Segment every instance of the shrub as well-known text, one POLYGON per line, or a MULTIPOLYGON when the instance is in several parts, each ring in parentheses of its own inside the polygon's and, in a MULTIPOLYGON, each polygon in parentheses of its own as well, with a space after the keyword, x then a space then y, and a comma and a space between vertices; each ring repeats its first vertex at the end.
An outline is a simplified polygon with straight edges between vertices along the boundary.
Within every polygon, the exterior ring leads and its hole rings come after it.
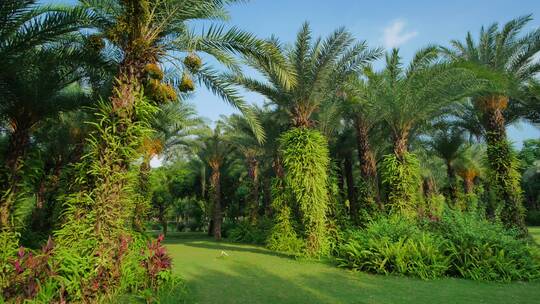
POLYGON ((508 230, 500 224, 490 222, 473 213, 462 213, 458 211, 445 211, 441 218, 431 218, 417 221, 400 217, 381 218, 370 223, 365 229, 349 231, 337 254, 338 265, 344 267, 376 273, 408 275, 426 279, 447 276, 461 277, 475 280, 496 281, 529 280, 540 278, 540 260, 537 247, 528 244, 526 240, 519 238, 519 230, 508 230))
POLYGON ((260 218, 256 225, 252 225, 247 221, 242 221, 237 223, 235 227, 230 230, 228 237, 232 240, 236 242, 248 243, 261 245, 265 244, 268 237, 273 224, 271 220, 266 218, 260 218))
POLYGON ((530 245, 524 240, 519 238, 519 230, 509 230, 500 224, 491 222, 480 217, 473 213, 464 213, 453 211, 447 211, 439 222, 433 222, 428 225, 431 230, 445 239, 445 254, 451 258, 451 264, 448 274, 452 276, 457 276, 477 280, 496 281, 529 280, 540 278, 540 261, 537 253, 537 249, 530 245))
POLYGON ((364 231, 350 231, 346 242, 340 246, 337 259, 339 266, 381 274, 394 274, 414 276, 424 279, 440 277, 446 272, 449 266, 449 259, 443 254, 443 240, 439 237, 428 232, 421 231, 413 222, 395 217, 391 217, 372 222, 364 231))

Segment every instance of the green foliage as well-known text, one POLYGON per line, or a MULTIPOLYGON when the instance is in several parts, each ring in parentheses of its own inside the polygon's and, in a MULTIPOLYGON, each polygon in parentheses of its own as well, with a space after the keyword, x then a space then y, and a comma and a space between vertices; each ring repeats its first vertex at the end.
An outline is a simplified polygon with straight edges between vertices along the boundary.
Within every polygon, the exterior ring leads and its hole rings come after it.
POLYGON ((336 256, 339 266, 377 273, 407 275, 416 276, 424 279, 451 276, 467 278, 475 280, 490 281, 532 280, 540 278, 540 255, 536 247, 519 238, 516 231, 505 229, 502 225, 490 222, 473 213, 446 210, 440 219, 435 218, 419 221, 396 215, 386 218, 381 218, 372 222, 363 230, 349 231, 336 256))
POLYGON ((285 170, 284 185, 290 195, 290 202, 292 210, 299 210, 302 229, 301 233, 306 240, 305 253, 309 256, 319 256, 327 254, 329 250, 328 237, 326 227, 328 206, 329 202, 328 187, 329 154, 326 140, 322 134, 317 131, 304 128, 294 128, 284 133, 280 139, 280 151, 282 155, 285 170))
POLYGON ((267 241, 267 245, 269 249, 290 254, 299 255, 302 251, 305 245, 303 241, 296 232, 296 227, 297 225, 291 213, 291 208, 288 206, 290 194, 288 193, 288 189, 284 189, 284 180, 276 178, 273 182, 272 189, 272 195, 273 199, 272 206, 275 212, 274 219, 274 225, 271 230, 267 241))
POLYGON ((526 234, 524 222, 524 210, 522 202, 523 198, 522 190, 520 185, 521 177, 519 170, 519 163, 514 152, 511 147, 509 142, 504 139, 496 143, 491 143, 487 148, 487 153, 489 161, 489 169, 487 173, 487 178, 489 185, 489 190, 494 201, 490 202, 496 211, 496 215, 499 216, 503 223, 509 227, 513 227, 521 229, 521 234, 526 234))
POLYGON ((0 289, 4 289, 9 285, 8 276, 13 270, 13 264, 9 263, 11 258, 15 256, 19 247, 19 241, 18 243, 19 236, 17 233, 6 231, 0 231, 0 244, 3 244, 0 247, 0 289))
POLYGON ((440 277, 449 269, 449 258, 445 256, 440 237, 427 232, 422 232, 412 220, 407 220, 398 216, 394 216, 373 222, 363 231, 351 231, 347 237, 347 241, 338 249, 338 266, 376 273, 415 276, 425 279, 430 279, 440 277))
POLYGON ((530 280, 540 278, 540 256, 536 247, 519 238, 519 231, 509 230, 499 224, 490 222, 477 216, 473 213, 464 213, 448 211, 439 222, 433 222, 430 226, 431 230, 446 240, 444 252, 452 260, 447 274, 476 280, 497 281, 530 280))
POLYGON ((266 244, 268 238, 271 230, 273 226, 273 221, 268 218, 259 218, 255 226, 248 221, 241 221, 236 224, 228 233, 227 237, 232 240, 236 242, 249 243, 262 245, 266 244))
POLYGON ((383 184, 387 190, 389 213, 398 213, 412 215, 417 211, 417 201, 419 200, 420 170, 419 163, 414 154, 409 153, 405 153, 402 159, 398 158, 395 154, 390 154, 385 156, 381 165, 381 175, 383 184))

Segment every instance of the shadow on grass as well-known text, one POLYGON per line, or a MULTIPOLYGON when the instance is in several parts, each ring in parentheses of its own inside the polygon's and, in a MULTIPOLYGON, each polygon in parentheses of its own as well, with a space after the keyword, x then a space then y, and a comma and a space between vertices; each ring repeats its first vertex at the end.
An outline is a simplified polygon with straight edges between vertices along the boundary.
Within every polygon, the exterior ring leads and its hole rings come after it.
POLYGON ((362 300, 361 293, 367 294, 368 286, 364 292, 359 292, 359 286, 352 281, 342 280, 333 276, 320 277, 316 275, 317 281, 312 281, 310 277, 305 277, 299 282, 275 274, 260 268, 246 265, 241 262, 233 262, 227 272, 205 267, 199 268, 198 274, 187 282, 190 289, 187 303, 220 303, 224 304, 231 303, 311 303, 353 303, 358 304, 369 303, 362 300), (343 290, 356 290, 357 292, 350 298, 344 301, 343 290), (335 288, 336 278, 341 288, 335 288))

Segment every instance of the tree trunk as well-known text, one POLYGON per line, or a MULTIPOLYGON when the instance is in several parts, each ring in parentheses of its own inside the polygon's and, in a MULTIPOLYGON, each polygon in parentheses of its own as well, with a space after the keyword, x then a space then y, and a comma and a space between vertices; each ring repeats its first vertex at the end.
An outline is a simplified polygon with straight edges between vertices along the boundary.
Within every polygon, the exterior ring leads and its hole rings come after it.
POLYGON ((447 174, 449 183, 448 186, 448 193, 450 201, 454 204, 456 203, 457 195, 456 174, 452 164, 450 160, 446 160, 447 174))
POLYGON ((474 182, 473 179, 466 177, 465 177, 463 182, 464 188, 464 192, 467 194, 473 193, 474 186, 474 182))
POLYGON ((250 203, 249 212, 250 222, 254 225, 257 221, 259 205, 259 175, 258 160, 254 157, 248 157, 247 159, 248 171, 248 175, 250 179, 252 185, 250 197, 250 203))
POLYGON ((393 145, 394 153, 398 159, 399 160, 404 160, 405 155, 408 151, 408 143, 409 131, 407 130, 402 130, 404 131, 394 134, 393 139, 393 145))
POLYGON ((30 127, 19 125, 15 123, 13 124, 13 132, 10 136, 5 156, 5 184, 0 186, 1 191, 0 196, 0 229, 8 228, 10 224, 11 210, 19 189, 19 185, 22 177, 19 171, 22 164, 30 143, 30 127))
POLYGON ((212 195, 214 204, 213 213, 213 234, 215 239, 219 241, 222 237, 222 225, 223 217, 221 207, 221 196, 220 173, 220 164, 214 163, 210 164, 212 171, 210 179, 212 188, 212 195))
POLYGON ((344 173, 345 179, 347 186, 347 197, 349 201, 350 207, 350 215, 354 222, 357 217, 359 209, 357 200, 356 195, 356 191, 354 182, 353 173, 352 154, 351 156, 349 152, 344 158, 344 173))
POLYGON ((343 167, 341 162, 337 162, 337 168, 336 173, 337 177, 337 181, 339 192, 342 197, 345 197, 345 191, 343 167))
POLYGON ((264 175, 263 180, 263 192, 264 212, 266 216, 272 215, 271 214, 271 204, 272 200, 271 189, 271 184, 270 177, 264 175))
POLYGON ((382 208, 378 184, 376 163, 374 154, 372 150, 369 138, 369 128, 363 118, 359 114, 355 119, 356 137, 361 176, 363 180, 368 188, 367 190, 371 198, 378 204, 379 208, 382 208))
POLYGON ((491 188, 494 192, 497 198, 498 204, 502 206, 501 219, 506 226, 520 229, 525 236, 528 233, 524 222, 524 209, 522 203, 522 193, 519 173, 513 164, 514 158, 510 145, 507 140, 503 111, 507 106, 509 99, 504 96, 491 95, 475 99, 475 106, 479 109, 482 114, 482 122, 486 133, 487 151, 490 173, 490 180, 491 188))

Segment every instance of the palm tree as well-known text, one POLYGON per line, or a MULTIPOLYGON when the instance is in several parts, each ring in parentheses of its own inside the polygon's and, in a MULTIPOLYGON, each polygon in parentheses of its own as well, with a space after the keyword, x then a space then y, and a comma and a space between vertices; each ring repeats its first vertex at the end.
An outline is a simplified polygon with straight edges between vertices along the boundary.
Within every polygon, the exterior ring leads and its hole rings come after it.
POLYGON ((360 171, 362 179, 366 192, 366 202, 370 203, 369 201, 377 203, 381 209, 382 206, 379 193, 376 160, 371 141, 370 134, 376 131, 381 121, 377 108, 374 103, 376 99, 370 95, 377 91, 374 87, 368 87, 372 84, 358 75, 354 75, 347 80, 342 89, 343 105, 343 114, 351 120, 354 127, 358 157, 360 164, 360 171))
POLYGON ((3 174, 1 206, 0 227, 7 227, 8 223, 10 206, 19 189, 18 184, 21 179, 20 171, 30 144, 31 135, 39 124, 47 118, 56 116, 63 111, 69 111, 90 103, 87 94, 78 83, 84 75, 80 70, 80 58, 85 56, 79 49, 68 48, 63 44, 28 51, 16 61, 5 65, 0 75, 0 79, 4 89, 0 91, 0 114, 9 126, 9 141, 4 160, 5 166, 3 174))
MULTIPOLYGON (((293 150, 297 153, 306 149, 313 153, 313 159, 306 157, 300 163, 283 159, 285 170, 285 179, 289 181, 288 188, 295 185, 321 183, 314 187, 321 193, 308 193, 308 187, 303 187, 302 190, 292 192, 304 218, 307 244, 307 255, 320 255, 324 250, 324 226, 327 201, 326 183, 328 168, 321 169, 319 176, 309 178, 306 173, 314 168, 310 162, 320 157, 326 158, 328 148, 320 132, 308 129, 314 126, 313 114, 319 111, 324 102, 334 95, 341 81, 367 63, 377 58, 380 52, 378 49, 368 49, 366 42, 355 43, 352 35, 342 28, 335 31, 325 39, 313 39, 309 26, 306 22, 300 30, 293 46, 287 49, 276 39, 269 40, 280 53, 281 59, 277 62, 283 62, 284 68, 276 71, 273 63, 255 59, 247 62, 267 79, 263 82, 242 76, 230 77, 236 82, 249 90, 262 94, 280 110, 289 115, 291 124, 294 128, 282 135, 280 141, 281 156, 286 157, 284 151, 291 151, 290 157, 295 158, 293 150), (302 181, 294 178, 307 179, 302 181)), ((328 159, 321 159, 319 166, 330 164, 328 159)))
MULTIPOLYGON (((262 144, 260 143, 250 127, 248 121, 243 117, 233 113, 225 122, 225 130, 227 141, 243 155, 248 170, 248 176, 250 180, 251 192, 249 199, 249 218, 251 223, 255 224, 257 220, 259 208, 259 196, 260 158, 263 152, 262 144)), ((261 109, 256 109, 255 112, 260 113, 261 109)))
POLYGON ((462 133, 462 130, 455 127, 447 126, 443 124, 438 131, 435 132, 428 144, 434 154, 438 156, 445 162, 448 181, 448 194, 451 202, 455 203, 457 196, 456 173, 454 163, 459 156, 462 148, 465 143, 462 133))
POLYGON ((429 46, 418 51, 408 66, 404 68, 397 49, 386 55, 386 67, 381 71, 376 73, 366 70, 369 83, 368 87, 373 90, 369 95, 376 107, 376 111, 390 132, 393 146, 393 155, 386 156, 383 166, 385 167, 383 179, 388 187, 389 204, 400 210, 410 210, 410 204, 414 201, 418 184, 416 180, 418 174, 413 156, 408 152, 409 139, 430 121, 447 113, 448 107, 467 95, 478 84, 473 76, 465 69, 452 66, 438 61, 439 57, 438 47, 429 46))
POLYGON ((96 32, 91 37, 95 45, 107 45, 115 49, 119 66, 109 103, 101 108, 101 115, 110 119, 102 120, 96 135, 95 146, 88 161, 100 166, 102 174, 90 179, 98 183, 90 187, 95 197, 94 208, 108 212, 98 212, 95 222, 96 230, 104 240, 112 239, 106 235, 121 233, 123 229, 115 229, 126 225, 120 224, 128 221, 132 212, 127 198, 129 181, 127 173, 133 153, 126 151, 136 147, 141 139, 136 130, 140 131, 150 113, 156 110, 154 105, 177 99, 178 93, 193 91, 193 77, 228 102, 242 111, 248 118, 257 135, 263 136, 258 124, 234 89, 221 78, 216 70, 202 61, 197 52, 211 56, 227 68, 237 70, 238 64, 235 55, 253 56, 265 61, 269 58, 272 50, 268 44, 257 39, 252 35, 236 28, 226 29, 222 26, 211 26, 201 35, 196 35, 187 23, 193 20, 218 19, 224 20, 227 16, 226 5, 237 1, 206 0, 199 1, 161 0, 157 1, 143 0, 80 0, 80 6, 97 18, 92 27, 96 32), (164 78, 163 67, 166 63, 174 67, 177 77, 171 80, 164 78), (113 182, 108 172, 117 172, 113 182))
POLYGON ((222 236, 222 224, 223 220, 222 201, 221 176, 221 170, 226 160, 226 157, 230 150, 230 146, 224 138, 222 122, 218 122, 211 135, 206 137, 201 138, 202 144, 198 153, 198 157, 207 165, 211 168, 210 178, 210 185, 212 208, 212 218, 210 226, 212 234, 216 240, 221 240, 222 236))
POLYGON ((141 200, 135 207, 135 213, 134 226, 137 231, 144 231, 144 221, 148 208, 148 202, 150 198, 149 184, 148 183, 150 171, 150 163, 153 157, 160 156, 165 160, 175 157, 182 157, 183 152, 190 152, 195 145, 195 140, 194 136, 201 133, 203 123, 202 119, 196 116, 196 112, 193 106, 185 102, 179 101, 162 105, 160 109, 151 119, 150 124, 153 131, 149 136, 144 139, 140 148, 142 156, 142 162, 139 168, 139 192, 141 196, 141 200))
POLYGON ((486 28, 481 28, 478 41, 474 40, 471 33, 467 34, 465 41, 451 40, 451 48, 443 48, 448 57, 473 71, 479 78, 485 80, 486 86, 473 97, 474 106, 480 117, 488 147, 487 151, 489 162, 491 187, 499 203, 502 207, 501 218, 506 225, 517 227, 526 233, 524 221, 521 190, 519 183, 519 174, 515 167, 515 159, 507 140, 504 115, 506 108, 527 98, 527 84, 534 79, 540 70, 540 64, 533 58, 540 50, 540 28, 520 36, 524 28, 532 19, 531 15, 526 15, 509 21, 501 27, 495 23, 486 28))
MULTIPOLYGON (((475 187, 480 179, 484 178, 485 174, 485 168, 486 150, 484 145, 476 144, 465 146, 461 151, 455 162, 456 173, 460 176, 463 182, 464 196, 460 203, 457 207, 459 207, 463 210, 470 210, 474 211, 478 206, 479 199, 478 198, 478 192, 475 187)), ((495 215, 496 206, 488 205, 487 214, 491 216, 495 215)))

